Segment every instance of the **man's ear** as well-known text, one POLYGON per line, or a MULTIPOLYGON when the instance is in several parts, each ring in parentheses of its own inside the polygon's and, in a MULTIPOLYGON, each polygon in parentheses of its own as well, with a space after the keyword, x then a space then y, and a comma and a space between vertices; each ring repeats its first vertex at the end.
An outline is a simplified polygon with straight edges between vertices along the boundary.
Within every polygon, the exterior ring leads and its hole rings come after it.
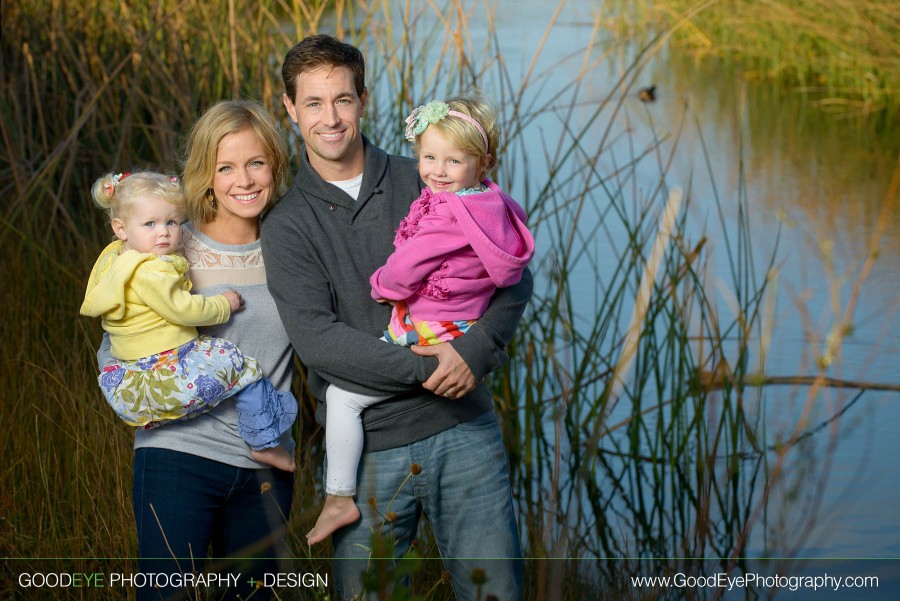
POLYGON ((127 240, 127 234, 125 224, 123 220, 117 217, 112 219, 111 224, 113 230, 116 236, 123 242, 127 240))
POLYGON ((367 104, 368 96, 368 92, 367 88, 364 88, 361 95, 359 96, 362 108, 365 109, 367 104))
POLYGON ((283 103, 288 112, 291 119, 295 124, 298 124, 295 105, 292 99, 288 95, 287 93, 283 93, 282 96, 283 103))

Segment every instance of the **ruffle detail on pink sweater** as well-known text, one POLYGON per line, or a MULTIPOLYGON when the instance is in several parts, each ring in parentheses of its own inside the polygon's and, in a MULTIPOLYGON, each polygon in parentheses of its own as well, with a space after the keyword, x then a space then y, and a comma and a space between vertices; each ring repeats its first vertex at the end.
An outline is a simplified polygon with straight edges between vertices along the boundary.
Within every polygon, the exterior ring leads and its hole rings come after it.
POLYGON ((446 283, 446 279, 449 273, 450 268, 447 262, 443 262, 440 267, 429 275, 417 292, 418 295, 429 298, 439 300, 445 300, 449 298, 450 294, 450 290, 446 283))
POLYGON ((422 218, 434 212, 434 207, 442 201, 438 199, 426 188, 420 197, 410 205, 410 209, 407 215, 400 223, 396 231, 394 242, 395 248, 399 247, 418 232, 420 228, 419 223, 422 218))

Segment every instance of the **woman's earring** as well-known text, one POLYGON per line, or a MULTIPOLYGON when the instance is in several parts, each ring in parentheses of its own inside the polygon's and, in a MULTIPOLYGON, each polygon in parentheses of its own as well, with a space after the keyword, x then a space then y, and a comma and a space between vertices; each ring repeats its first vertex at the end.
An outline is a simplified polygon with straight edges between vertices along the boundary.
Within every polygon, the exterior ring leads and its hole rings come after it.
POLYGON ((217 207, 217 202, 212 190, 208 190, 206 197, 206 199, 210 207, 215 211, 217 207))

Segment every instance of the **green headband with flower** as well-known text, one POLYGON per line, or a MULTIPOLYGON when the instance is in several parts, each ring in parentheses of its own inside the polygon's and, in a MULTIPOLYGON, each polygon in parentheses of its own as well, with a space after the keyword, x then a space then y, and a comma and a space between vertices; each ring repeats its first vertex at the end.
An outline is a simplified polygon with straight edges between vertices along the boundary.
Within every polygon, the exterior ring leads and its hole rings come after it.
POLYGON ((459 118, 473 125, 479 132, 484 142, 485 151, 487 155, 489 148, 488 137, 483 127, 473 118, 463 113, 451 109, 446 102, 436 100, 415 108, 405 120, 406 126, 405 136, 408 141, 412 142, 427 129, 428 125, 438 122, 449 116, 459 118))

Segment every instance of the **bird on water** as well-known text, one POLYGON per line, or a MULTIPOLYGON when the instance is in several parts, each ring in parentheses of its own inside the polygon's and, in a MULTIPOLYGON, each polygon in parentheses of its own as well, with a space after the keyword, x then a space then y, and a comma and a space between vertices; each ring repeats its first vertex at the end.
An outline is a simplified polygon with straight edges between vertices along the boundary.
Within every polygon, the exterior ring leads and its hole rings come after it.
POLYGON ((647 87, 640 89, 638 93, 638 97, 643 103, 652 102, 656 100, 656 85, 651 85, 647 87))

